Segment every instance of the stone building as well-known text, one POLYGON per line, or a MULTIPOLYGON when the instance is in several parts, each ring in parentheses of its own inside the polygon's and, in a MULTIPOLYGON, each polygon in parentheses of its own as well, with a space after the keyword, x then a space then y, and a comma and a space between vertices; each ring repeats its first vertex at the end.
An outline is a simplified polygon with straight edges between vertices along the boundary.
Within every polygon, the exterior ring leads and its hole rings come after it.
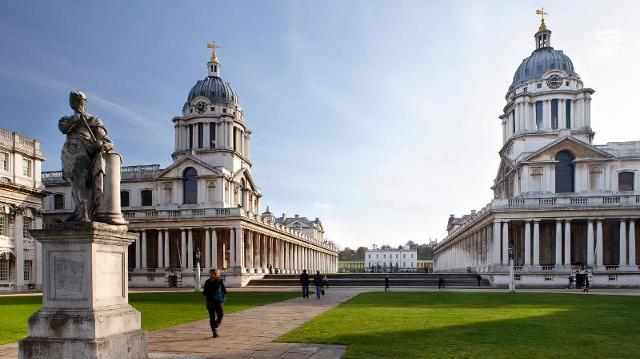
POLYGON ((482 210, 458 218, 450 216, 447 237, 435 247, 435 271, 464 271, 468 268, 484 274, 497 286, 508 282, 509 248, 513 248, 516 285, 535 286, 567 286, 568 273, 577 271, 580 276, 591 275, 593 284, 599 286, 640 286, 640 272, 637 264, 640 208, 640 194, 638 184, 640 169, 640 141, 626 142, 612 142, 602 145, 594 145, 590 106, 594 90, 585 86, 569 56, 551 46, 551 33, 543 20, 535 36, 535 51, 520 64, 507 91, 506 103, 501 116, 503 145, 499 152, 501 160, 493 186, 494 199, 482 210))
POLYGON ((377 248, 369 249, 365 252, 364 270, 367 272, 387 272, 391 271, 408 272, 412 272, 417 270, 417 250, 412 249, 408 246, 403 247, 405 248, 399 249, 390 248, 384 249, 377 248))
MULTIPOLYGON (((251 174, 250 141, 251 132, 236 93, 220 76, 221 66, 213 45, 212 56, 206 65, 207 76, 192 87, 180 115, 171 119, 175 130, 173 163, 165 169, 156 164, 122 167, 121 200, 124 217, 130 222, 130 230, 139 232, 139 238, 129 249, 130 286, 194 286, 196 263, 200 263, 203 273, 210 268, 222 268, 229 284, 244 285, 252 278, 259 277, 269 272, 296 273, 303 269, 333 272, 337 271, 337 250, 333 243, 324 239, 324 230, 319 219, 312 221, 297 216, 293 219, 277 219, 268 211, 260 213, 262 194, 251 174)), ((59 172, 45 172, 42 179, 51 195, 45 199, 46 222, 60 220, 72 210, 70 189, 59 172)))
POLYGON ((15 132, 0 128, 0 290, 15 289, 20 290, 41 286, 42 282, 41 253, 41 246, 29 234, 29 229, 40 229, 42 225, 42 203, 45 196, 44 187, 41 182, 41 163, 44 159, 40 150, 39 142, 15 132))

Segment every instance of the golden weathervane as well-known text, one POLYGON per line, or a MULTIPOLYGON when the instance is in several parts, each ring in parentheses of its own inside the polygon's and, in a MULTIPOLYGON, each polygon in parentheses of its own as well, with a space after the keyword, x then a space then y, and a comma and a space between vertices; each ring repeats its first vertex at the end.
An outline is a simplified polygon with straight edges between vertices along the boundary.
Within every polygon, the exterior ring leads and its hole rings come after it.
POLYGON ((216 41, 214 41, 210 43, 207 43, 207 47, 211 49, 212 49, 212 54, 210 60, 212 62, 218 62, 218 58, 215 51, 216 48, 220 48, 221 47, 214 42, 216 41))
POLYGON ((540 31, 545 31, 547 30, 544 16, 549 14, 544 9, 544 7, 539 8, 541 9, 536 9, 536 15, 540 15, 541 17, 541 24, 539 30, 540 31))

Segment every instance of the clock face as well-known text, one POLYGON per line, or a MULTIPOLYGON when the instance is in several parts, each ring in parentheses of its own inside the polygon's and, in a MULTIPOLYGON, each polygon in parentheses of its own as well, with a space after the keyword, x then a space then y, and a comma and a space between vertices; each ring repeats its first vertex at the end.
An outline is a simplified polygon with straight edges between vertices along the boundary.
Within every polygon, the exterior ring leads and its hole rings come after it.
POLYGON ((556 89, 560 87, 562 83, 562 78, 558 75, 554 75, 556 74, 552 75, 547 79, 547 86, 552 89, 556 89))
POLYGON ((195 104, 196 111, 199 113, 201 113, 205 112, 206 107, 206 103, 202 101, 200 101, 195 104))

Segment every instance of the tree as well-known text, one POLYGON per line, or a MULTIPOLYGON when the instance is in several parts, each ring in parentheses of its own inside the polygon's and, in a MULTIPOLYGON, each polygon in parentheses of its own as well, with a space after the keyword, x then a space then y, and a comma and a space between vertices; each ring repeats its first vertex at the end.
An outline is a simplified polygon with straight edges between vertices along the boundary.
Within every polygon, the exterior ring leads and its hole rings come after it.
POLYGON ((338 257, 340 261, 350 261, 354 260, 355 252, 351 249, 348 247, 346 247, 346 248, 338 253, 338 257))
POLYGON ((383 249, 391 249, 391 246, 387 244, 382 245, 380 248, 383 249))
POLYGON ((368 250, 366 249, 368 248, 360 246, 362 247, 358 247, 355 253, 355 255, 354 259, 360 261, 366 260, 365 259, 365 252, 368 250))

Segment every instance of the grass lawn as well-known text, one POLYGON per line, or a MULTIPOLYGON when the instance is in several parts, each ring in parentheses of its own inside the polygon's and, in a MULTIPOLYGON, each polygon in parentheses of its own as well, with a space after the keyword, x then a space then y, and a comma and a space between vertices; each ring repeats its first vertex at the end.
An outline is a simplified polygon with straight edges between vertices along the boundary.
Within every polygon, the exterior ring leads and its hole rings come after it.
MULTIPOLYGON (((158 293, 129 293, 129 303, 142 313, 142 329, 147 330, 154 330, 202 319, 208 318, 202 294, 187 292, 162 292, 158 293)), ((10 297, 0 297, 0 344, 11 343, 27 336, 27 318, 41 307, 41 296, 12 296, 10 297)), ((225 313, 230 313, 299 296, 297 292, 229 292, 225 305, 225 313)))
POLYGON ((387 293, 362 293, 349 301, 319 316, 302 326, 278 338, 280 342, 330 343, 349 345, 344 358, 594 358, 638 358, 640 345, 640 297, 529 293, 510 294, 506 293, 397 292, 387 293))

